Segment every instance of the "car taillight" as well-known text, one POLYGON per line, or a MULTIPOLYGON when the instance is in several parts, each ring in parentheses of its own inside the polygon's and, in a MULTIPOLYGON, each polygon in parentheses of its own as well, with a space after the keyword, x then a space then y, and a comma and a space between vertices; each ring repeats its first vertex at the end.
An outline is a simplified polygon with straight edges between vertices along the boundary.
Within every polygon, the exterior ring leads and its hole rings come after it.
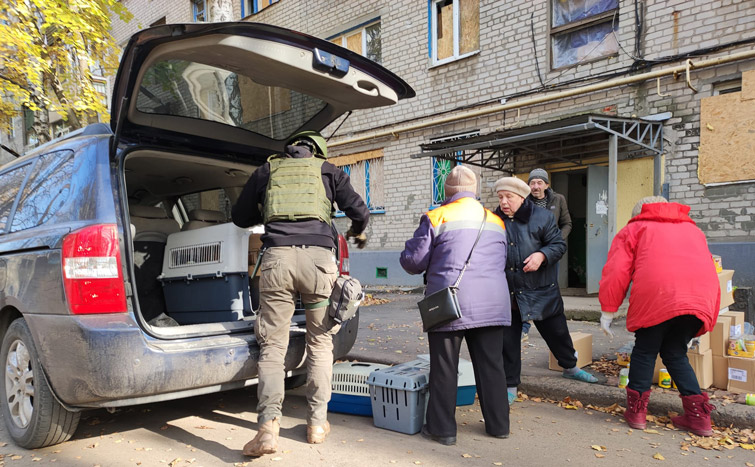
POLYGON ((116 224, 102 224, 87 227, 69 234, 63 239, 62 256, 63 279, 69 310, 74 314, 118 313, 127 312, 125 288, 121 270, 118 232, 116 224))
POLYGON ((339 234, 338 237, 338 244, 339 256, 338 260, 339 270, 340 275, 349 275, 350 270, 349 257, 349 252, 348 243, 344 236, 339 234))

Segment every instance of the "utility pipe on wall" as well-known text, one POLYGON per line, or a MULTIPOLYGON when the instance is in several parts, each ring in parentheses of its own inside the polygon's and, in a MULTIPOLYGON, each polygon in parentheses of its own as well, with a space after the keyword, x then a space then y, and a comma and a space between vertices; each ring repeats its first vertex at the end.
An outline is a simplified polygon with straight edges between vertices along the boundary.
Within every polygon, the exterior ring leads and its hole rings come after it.
POLYGON ((690 69, 701 69, 751 58, 755 58, 755 50, 751 50, 706 60, 694 64, 688 59, 684 64, 660 70, 644 73, 629 77, 616 79, 568 90, 484 109, 464 113, 457 115, 399 127, 391 130, 384 130, 357 137, 336 141, 328 144, 329 148, 346 145, 380 137, 393 136, 403 133, 442 124, 473 118, 512 109, 524 107, 615 87, 670 75, 677 76, 682 73, 687 73, 687 84, 691 87, 689 80, 690 69))

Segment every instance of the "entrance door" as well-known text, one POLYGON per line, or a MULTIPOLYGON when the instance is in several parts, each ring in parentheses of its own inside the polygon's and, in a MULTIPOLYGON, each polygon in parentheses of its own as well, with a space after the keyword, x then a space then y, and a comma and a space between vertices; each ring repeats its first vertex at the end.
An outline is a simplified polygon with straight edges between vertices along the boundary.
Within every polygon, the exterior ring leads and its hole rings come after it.
POLYGON ((597 293, 603 267, 606 261, 609 246, 608 223, 608 167, 594 166, 588 166, 587 175, 587 223, 586 234, 587 253, 586 264, 587 268, 586 293, 597 293))

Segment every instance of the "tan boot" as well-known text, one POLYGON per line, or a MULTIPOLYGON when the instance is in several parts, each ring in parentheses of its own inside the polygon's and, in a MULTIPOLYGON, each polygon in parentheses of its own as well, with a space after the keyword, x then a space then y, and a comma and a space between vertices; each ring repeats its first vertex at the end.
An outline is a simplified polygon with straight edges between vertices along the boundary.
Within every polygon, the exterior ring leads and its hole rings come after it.
POLYGON ((327 421, 322 425, 317 426, 311 425, 307 425, 307 442, 310 444, 320 444, 324 442, 330 432, 330 425, 327 421))
POLYGON ((275 418, 261 424, 255 437, 244 446, 243 450, 243 454, 247 456, 259 457, 265 454, 271 454, 276 452, 278 447, 278 439, 280 428, 279 418, 275 418))

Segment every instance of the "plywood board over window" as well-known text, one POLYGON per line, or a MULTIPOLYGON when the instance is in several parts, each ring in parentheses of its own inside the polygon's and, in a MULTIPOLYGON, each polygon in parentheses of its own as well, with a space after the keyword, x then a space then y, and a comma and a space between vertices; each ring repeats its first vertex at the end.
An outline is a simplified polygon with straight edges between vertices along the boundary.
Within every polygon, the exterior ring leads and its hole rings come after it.
POLYGON ((755 116, 755 70, 742 73, 742 91, 703 98, 701 102, 700 131, 700 141, 698 161, 698 175, 701 185, 709 184, 755 180, 755 165, 752 158, 755 153, 755 116))
POLYGON ((460 14, 461 18, 460 25, 460 54, 464 54, 473 52, 479 49, 479 0, 461 0, 460 5, 460 14))
POLYGON ((437 43, 438 49, 437 58, 440 60, 453 56, 453 4, 450 2, 444 6, 440 6, 438 14, 438 34, 437 43))

